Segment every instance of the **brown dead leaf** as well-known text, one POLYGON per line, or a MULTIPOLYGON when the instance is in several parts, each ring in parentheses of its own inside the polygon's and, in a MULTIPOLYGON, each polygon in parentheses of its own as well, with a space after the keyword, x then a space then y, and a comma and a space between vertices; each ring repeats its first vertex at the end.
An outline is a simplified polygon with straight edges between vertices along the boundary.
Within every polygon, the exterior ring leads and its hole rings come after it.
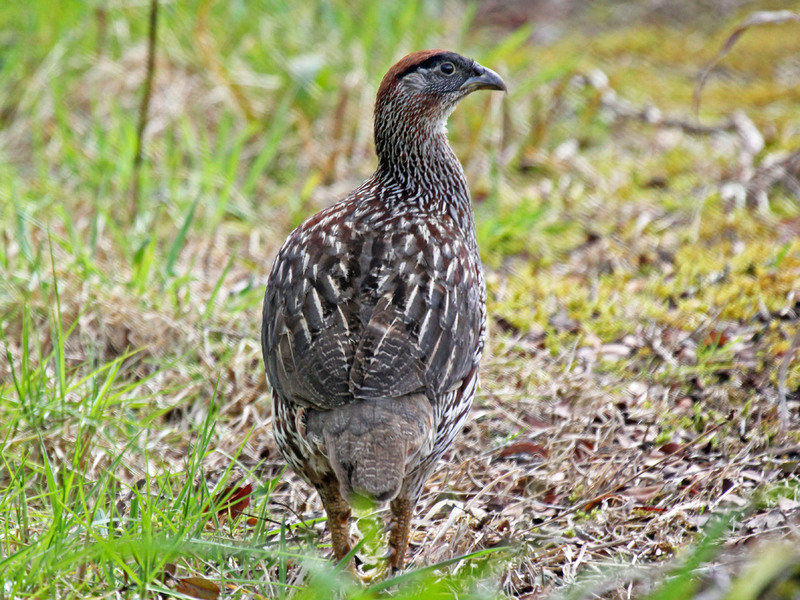
POLYGON ((177 569, 176 565, 172 563, 166 563, 163 570, 161 574, 161 578, 162 582, 166 582, 174 577, 177 569))
MULTIPOLYGON (((243 486, 228 486, 215 497, 214 504, 219 507, 217 513, 220 520, 227 518, 232 520, 239 516, 248 506, 253 491, 252 484, 249 483, 243 486)), ((208 506, 205 511, 208 512, 208 506)))
POLYGON ((185 595, 202 600, 216 600, 220 594, 220 588, 213 582, 202 577, 196 577, 177 578, 176 583, 175 590, 185 595))
POLYGON ((702 343, 703 346, 711 348, 718 348, 726 345, 731 340, 725 331, 714 330, 710 330, 705 337, 702 343))
POLYGON ((664 484, 660 483, 652 485, 639 487, 634 487, 628 488, 621 492, 625 496, 633 499, 639 502, 647 502, 658 496, 662 491, 664 487, 664 484))
POLYGON ((683 445, 675 442, 668 442, 659 447, 659 450, 665 454, 669 454, 678 453, 683 447, 683 445))
POLYGON ((542 496, 541 501, 545 504, 551 504, 549 505, 555 504, 560 500, 560 496, 553 487, 542 496))
POLYGON ((604 501, 613 497, 614 495, 610 493, 606 493, 608 494, 603 494, 594 498, 585 504, 582 508, 582 511, 589 512, 598 506, 604 501))
POLYGON ((530 441, 520 441, 512 444, 501 449, 498 453, 498 458, 504 458, 515 455, 522 455, 526 454, 532 456, 538 456, 541 458, 547 458, 549 455, 548 451, 541 445, 530 441))

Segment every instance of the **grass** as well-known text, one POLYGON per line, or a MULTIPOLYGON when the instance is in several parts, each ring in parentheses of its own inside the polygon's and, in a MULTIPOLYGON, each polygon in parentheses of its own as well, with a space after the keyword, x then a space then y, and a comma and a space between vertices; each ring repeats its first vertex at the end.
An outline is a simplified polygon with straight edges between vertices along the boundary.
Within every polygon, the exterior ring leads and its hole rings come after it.
POLYGON ((684 598, 705 586, 703 573, 720 569, 731 576, 728 598, 792 597, 799 560, 779 545, 797 509, 796 444, 800 361, 793 355, 800 261, 798 200, 787 186, 770 186, 766 211, 731 201, 722 189, 765 161, 797 148, 797 29, 791 25, 748 31, 707 84, 701 108, 702 123, 713 124, 742 109, 765 139, 753 165, 743 165, 735 132, 699 136, 612 113, 600 90, 577 77, 601 70, 619 99, 689 121, 694 80, 744 12, 709 26, 579 24, 581 29, 539 46, 528 41, 553 20, 507 30, 478 6, 432 2, 213 2, 201 0, 161 5, 151 116, 146 130, 138 211, 131 208, 138 111, 144 74, 148 8, 142 3, 89 4, 75 1, 0 6, 0 335, 0 572, 0 598, 186 595, 238 597, 420 597, 622 597, 684 598), (427 489, 417 513, 408 570, 396 578, 358 587, 325 559, 324 515, 316 497, 284 466, 272 443, 270 412, 258 345, 260 305, 272 257, 291 227, 357 185, 373 168, 370 110, 382 72, 403 53, 421 47, 454 47, 501 72, 511 88, 506 98, 475 95, 464 102, 449 122, 450 137, 470 179, 489 291, 490 335, 480 394, 470 424, 427 489), (780 383, 790 392, 791 428, 781 432, 774 407, 780 383), (775 560, 737 552, 736 542, 756 539, 775 560), (733 514, 726 529, 702 532, 711 513, 733 514))

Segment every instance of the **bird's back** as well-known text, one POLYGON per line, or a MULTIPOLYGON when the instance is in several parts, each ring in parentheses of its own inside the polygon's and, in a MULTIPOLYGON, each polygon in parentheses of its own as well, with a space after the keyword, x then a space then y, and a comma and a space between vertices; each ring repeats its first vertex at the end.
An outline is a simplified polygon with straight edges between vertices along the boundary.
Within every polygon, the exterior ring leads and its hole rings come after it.
POLYGON ((459 382, 478 361, 485 317, 483 280, 477 254, 471 251, 475 233, 458 228, 449 214, 409 209, 402 211, 391 210, 385 200, 370 190, 369 181, 346 199, 312 217, 291 234, 275 259, 264 303, 262 345, 269 381, 280 393, 300 405, 327 410, 357 400, 397 397, 413 393, 424 393, 432 402, 459 382))
MULTIPOLYGON (((274 262, 264 304, 262 346, 267 373, 277 402, 309 411, 299 430, 308 443, 301 451, 324 454, 340 480, 346 470, 333 454, 353 452, 352 468, 374 469, 381 460, 401 465, 402 477, 432 454, 444 414, 453 408, 440 405, 455 400, 455 391, 474 373, 482 349, 485 315, 484 286, 472 228, 464 228, 441 202, 414 202, 387 183, 369 180, 346 199, 312 217, 290 235, 274 262), (342 440, 338 452, 323 440, 326 435, 342 440), (405 428, 400 440, 387 434, 405 428), (371 446, 365 440, 372 436, 379 441, 371 446)), ((307 470, 312 460, 289 461, 307 470)), ((315 474, 305 473, 306 479, 313 480, 315 474)))

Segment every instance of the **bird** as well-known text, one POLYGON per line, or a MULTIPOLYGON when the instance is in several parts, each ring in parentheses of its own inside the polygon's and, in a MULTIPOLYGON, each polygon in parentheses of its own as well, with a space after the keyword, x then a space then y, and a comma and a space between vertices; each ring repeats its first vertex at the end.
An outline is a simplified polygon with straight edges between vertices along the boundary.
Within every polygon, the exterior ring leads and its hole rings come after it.
POLYGON ((277 447, 290 467, 319 493, 327 518, 333 554, 341 562, 351 551, 349 528, 352 507, 390 503, 387 563, 393 573, 403 569, 413 513, 428 478, 465 423, 475 394, 486 329, 486 293, 468 185, 462 166, 446 139, 446 121, 460 100, 476 90, 507 90, 499 74, 453 51, 433 49, 413 52, 392 65, 379 84, 374 111, 374 139, 378 165, 374 173, 346 197, 308 218, 288 236, 275 257, 264 295, 261 338, 266 377, 271 390, 273 433, 277 447))

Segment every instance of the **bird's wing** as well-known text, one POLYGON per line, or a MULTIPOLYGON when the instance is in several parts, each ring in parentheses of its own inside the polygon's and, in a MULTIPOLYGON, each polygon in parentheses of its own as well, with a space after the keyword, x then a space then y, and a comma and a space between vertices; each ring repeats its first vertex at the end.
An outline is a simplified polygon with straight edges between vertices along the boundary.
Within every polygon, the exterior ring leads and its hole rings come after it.
POLYGON ((473 259, 466 242, 457 237, 439 236, 433 243, 413 225, 391 236, 380 264, 384 265, 374 283, 377 300, 360 336, 351 371, 351 383, 355 396, 362 398, 398 397, 407 394, 423 392, 433 399, 463 380, 477 361, 484 323, 482 296, 485 292, 479 266, 473 259), (403 248, 414 250, 414 256, 404 254, 403 248))
POLYGON ((269 382, 282 394, 302 404, 328 409, 359 399, 396 397, 419 392, 435 398, 459 383, 473 367, 479 355, 485 316, 482 309, 483 281, 467 242, 444 231, 433 236, 424 223, 413 223, 379 232, 342 227, 335 238, 324 231, 325 214, 295 231, 278 254, 267 288, 263 312, 262 347, 269 382))
POLYGON ((339 218, 344 205, 337 204, 320 213, 290 234, 277 256, 268 283, 264 301, 262 329, 262 348, 268 381, 278 393, 301 404, 323 408, 332 408, 352 401, 348 378, 353 358, 355 330, 359 327, 356 316, 346 309, 354 294, 352 280, 358 274, 353 271, 352 259, 345 256, 348 239, 340 233, 337 238, 327 233, 326 221, 339 218))

